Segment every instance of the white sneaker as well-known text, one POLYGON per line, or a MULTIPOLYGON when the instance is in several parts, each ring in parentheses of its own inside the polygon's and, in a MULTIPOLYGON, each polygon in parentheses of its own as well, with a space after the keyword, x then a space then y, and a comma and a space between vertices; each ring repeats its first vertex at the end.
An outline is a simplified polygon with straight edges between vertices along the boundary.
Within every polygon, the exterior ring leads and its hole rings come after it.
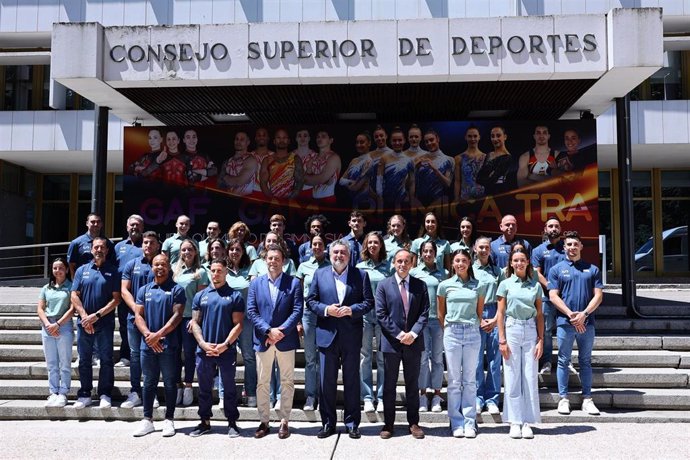
POLYGON ((511 424, 510 430, 509 432, 509 436, 514 439, 519 439, 522 437, 522 433, 520 424, 511 424))
POLYGON ((58 395, 56 394, 50 394, 50 396, 48 397, 44 406, 47 407, 55 407, 56 399, 57 401, 58 395))
POLYGON ((160 407, 160 404, 156 396, 155 398, 154 396, 153 407, 155 409, 160 407))
POLYGON ((224 409, 224 398, 222 395, 219 400, 219 409, 222 410, 224 409))
POLYGON ((477 429, 473 428, 469 427, 471 428, 465 428, 464 430, 464 434, 465 438, 476 438, 477 435, 476 430, 477 429))
POLYGON ((533 439, 534 435, 532 430, 530 426, 526 423, 522 425, 521 434, 523 439, 533 439))
POLYGON ((600 412, 594 403, 592 398, 584 398, 582 404, 582 411, 583 411, 590 415, 600 415, 600 412))
POLYGON ((426 412, 428 409, 428 398, 425 393, 424 395, 420 395, 419 400, 419 412, 426 412))
POLYGON ((443 400, 442 399, 439 395, 434 395, 432 399, 431 407, 431 411, 436 413, 441 412, 442 412, 442 407, 441 405, 443 400))
POLYGON ((55 406, 53 407, 59 407, 61 408, 66 406, 67 404, 67 399, 66 395, 62 394, 59 394, 56 399, 55 406))
POLYGON ((481 414, 483 410, 483 406, 482 403, 478 402, 476 402, 476 414, 479 415, 481 414))
POLYGON ((130 365, 130 360, 126 359, 127 358, 122 358, 120 361, 115 364, 114 363, 114 367, 129 367, 130 365))
POLYGON ((500 414, 500 410, 498 406, 492 401, 490 401, 485 405, 487 406, 487 410, 489 414, 494 415, 500 414))
POLYGON ((107 409, 112 407, 111 399, 109 396, 103 395, 100 398, 99 408, 102 409, 107 409))
POLYGON ((460 438, 464 437, 465 433, 465 431, 463 427, 459 427, 452 431, 452 436, 456 438, 460 438))
POLYGON ((126 409, 131 409, 135 407, 139 406, 142 404, 142 400, 136 392, 130 392, 125 402, 122 403, 120 407, 126 409))
POLYGON ((256 408, 257 406, 257 400, 256 396, 248 396, 247 399, 247 406, 251 408, 256 408))
POLYGON ((382 401, 379 401, 377 405, 376 410, 379 413, 383 413, 384 411, 384 405, 382 401))
POLYGON ((571 361, 568 366, 568 370, 571 375, 578 375, 578 372, 573 365, 571 361))
POLYGON ((183 398, 184 394, 184 389, 182 388, 178 388, 177 392, 176 401, 176 406, 180 406, 182 403, 183 398))
POLYGON ((100 365, 100 361, 94 354, 92 357, 92 366, 95 367, 99 367, 100 365))
POLYGON ((173 420, 167 419, 166 418, 163 422, 162 436, 165 437, 170 437, 174 436, 176 432, 173 420))
POLYGON ((79 367, 79 359, 77 356, 77 359, 71 364, 71 368, 75 369, 79 367))
POLYGON ((185 387, 183 391, 182 405, 184 406, 188 406, 192 405, 194 397, 193 388, 189 387, 185 387))
POLYGON ((74 402, 73 407, 76 409, 84 409, 84 408, 92 405, 92 399, 89 397, 79 397, 75 403, 74 402))
POLYGON ((281 408, 281 399, 277 399, 277 401, 275 403, 274 407, 273 407, 275 411, 279 411, 281 408))
POLYGON ((367 413, 371 413, 375 412, 375 408, 372 401, 368 400, 365 400, 364 403, 364 412, 367 413))
POLYGON ((303 411, 314 411, 315 409, 315 401, 314 397, 309 396, 306 400, 305 404, 303 408, 303 411))
POLYGON ((550 375, 552 371, 552 366, 551 362, 546 362, 541 368, 539 372, 539 374, 544 375, 550 375))
POLYGON ((143 419, 140 423, 138 428, 133 434, 134 437, 141 437, 151 433, 155 431, 154 425, 151 420, 147 419, 143 419))
POLYGON ((568 399, 567 398, 563 398, 559 400, 557 412, 560 414, 567 415, 571 413, 570 404, 568 399))

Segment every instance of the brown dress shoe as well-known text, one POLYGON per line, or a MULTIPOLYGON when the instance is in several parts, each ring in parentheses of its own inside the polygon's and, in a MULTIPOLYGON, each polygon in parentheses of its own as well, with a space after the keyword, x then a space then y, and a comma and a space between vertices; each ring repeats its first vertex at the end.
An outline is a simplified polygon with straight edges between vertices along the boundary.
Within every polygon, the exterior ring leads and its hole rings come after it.
POLYGON ((279 429, 278 434, 279 439, 285 439, 289 437, 290 435, 289 427, 288 426, 288 422, 281 422, 279 429))
POLYGON ((412 436, 416 439, 423 439, 425 436, 424 431, 418 426, 420 425, 414 424, 409 427, 409 431, 412 436))
POLYGON ((254 436, 256 438, 262 438, 267 435, 270 431, 270 427, 268 423, 264 423, 262 422, 257 429, 254 436))
POLYGON ((380 437, 383 439, 390 439, 393 435, 394 430, 392 426, 390 426, 384 425, 380 432, 380 437))

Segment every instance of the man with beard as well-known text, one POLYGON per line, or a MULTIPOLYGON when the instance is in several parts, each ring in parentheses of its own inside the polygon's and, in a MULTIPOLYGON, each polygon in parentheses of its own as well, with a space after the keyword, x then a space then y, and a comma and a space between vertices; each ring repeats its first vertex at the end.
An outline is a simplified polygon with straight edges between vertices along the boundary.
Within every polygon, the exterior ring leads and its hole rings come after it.
POLYGON ((289 144, 289 137, 287 131, 283 129, 278 129, 275 134, 274 143, 277 151, 272 155, 265 158, 261 163, 259 176, 261 189, 266 198, 288 199, 296 198, 302 189, 304 182, 304 172, 302 162, 297 154, 288 152, 289 144))
MULTIPOLYGON (((67 251, 67 258, 71 277, 74 281, 75 272, 78 267, 89 262, 93 259, 92 250, 92 245, 93 241, 96 237, 100 237, 103 226, 103 222, 100 216, 94 213, 89 213, 86 218, 86 222, 87 232, 72 240, 67 251)), ((114 244, 106 238, 108 251, 107 256, 109 263, 116 264, 114 244)))
POLYGON ((517 235, 518 226, 515 216, 509 214, 502 217, 500 225, 500 229, 503 234, 491 242, 491 256, 495 264, 503 269, 507 266, 512 244, 517 241, 523 243, 528 253, 531 251, 531 247, 528 241, 518 238, 517 235))
POLYGON ((538 183, 561 173, 557 165, 558 152, 550 148, 549 144, 550 136, 548 127, 540 125, 535 127, 534 136, 535 146, 520 156, 518 160, 517 182, 519 187, 538 183))
POLYGON ((253 190, 253 179, 258 168, 256 157, 247 151, 250 141, 246 132, 241 131, 236 133, 234 140, 234 146, 235 154, 222 164, 218 178, 218 189, 226 190, 235 195, 242 196, 249 195, 253 190))
POLYGON ((274 154, 275 153, 268 148, 269 138, 270 138, 268 130, 262 126, 256 130, 254 142, 256 146, 255 150, 250 153, 256 161, 256 170, 253 181, 253 193, 257 194, 261 194, 260 179, 259 175, 260 171, 260 166, 265 158, 274 154))
POLYGON ((534 249, 531 256, 531 264, 538 274, 538 279, 544 290, 544 295, 542 299, 542 308, 545 327, 543 352, 540 364, 540 374, 550 374, 552 367, 551 361, 553 350, 552 339, 558 310, 550 301, 547 287, 548 281, 547 277, 551 268, 558 263, 565 259, 564 246, 561 236, 561 228, 560 221, 555 217, 551 217, 546 222, 544 228, 544 234, 548 239, 534 249))
POLYGON ((357 439, 361 437, 359 426, 361 417, 360 406, 360 376, 359 363, 363 332, 363 316, 373 308, 374 302, 368 274, 347 264, 350 259, 350 246, 345 240, 337 240, 330 245, 329 253, 331 265, 317 270, 314 274, 306 302, 309 309, 317 315, 316 340, 320 356, 320 409, 322 428, 317 435, 321 440, 335 434, 337 421, 336 408, 337 384, 338 372, 342 364, 344 400, 344 422, 350 438, 357 439))

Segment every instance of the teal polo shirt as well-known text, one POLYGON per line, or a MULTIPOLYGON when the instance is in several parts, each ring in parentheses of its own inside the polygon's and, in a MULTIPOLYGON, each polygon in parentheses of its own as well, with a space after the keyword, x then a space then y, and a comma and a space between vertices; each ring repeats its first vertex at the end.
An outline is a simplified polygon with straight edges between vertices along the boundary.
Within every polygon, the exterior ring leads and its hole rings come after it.
POLYGON ((543 296, 543 290, 539 282, 533 278, 524 280, 513 274, 511 277, 504 280, 499 284, 496 297, 506 299, 506 315, 520 320, 525 320, 536 317, 537 313, 535 302, 543 296))

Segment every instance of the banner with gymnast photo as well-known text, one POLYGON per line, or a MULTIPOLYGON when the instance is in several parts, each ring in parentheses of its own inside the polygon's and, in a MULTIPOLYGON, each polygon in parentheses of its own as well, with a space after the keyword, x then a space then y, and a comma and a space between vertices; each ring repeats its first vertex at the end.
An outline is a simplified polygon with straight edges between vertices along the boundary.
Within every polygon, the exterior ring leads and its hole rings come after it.
POLYGON ((149 228, 164 236, 173 233, 176 217, 184 213, 191 218, 193 232, 203 232, 208 221, 217 220, 225 232, 237 220, 245 221, 252 233, 251 242, 258 243, 268 229, 269 216, 282 213, 288 220, 286 235, 298 244, 309 239, 303 224, 309 215, 323 213, 332 223, 326 234, 328 241, 348 233, 347 218, 352 209, 359 209, 367 215, 367 230, 384 230, 389 216, 400 213, 407 218, 409 235, 414 239, 426 213, 432 211, 437 215, 448 240, 457 240, 459 218, 468 216, 474 219, 479 234, 498 236, 501 216, 512 213, 518 221, 518 234, 536 245, 541 242, 544 223, 551 215, 561 219, 563 230, 578 230, 585 243, 585 258, 598 261, 598 187, 595 120, 557 120, 553 121, 462 121, 403 123, 344 122, 336 125, 271 126, 238 125, 135 127, 125 128, 124 151, 124 214, 142 214, 149 228))

